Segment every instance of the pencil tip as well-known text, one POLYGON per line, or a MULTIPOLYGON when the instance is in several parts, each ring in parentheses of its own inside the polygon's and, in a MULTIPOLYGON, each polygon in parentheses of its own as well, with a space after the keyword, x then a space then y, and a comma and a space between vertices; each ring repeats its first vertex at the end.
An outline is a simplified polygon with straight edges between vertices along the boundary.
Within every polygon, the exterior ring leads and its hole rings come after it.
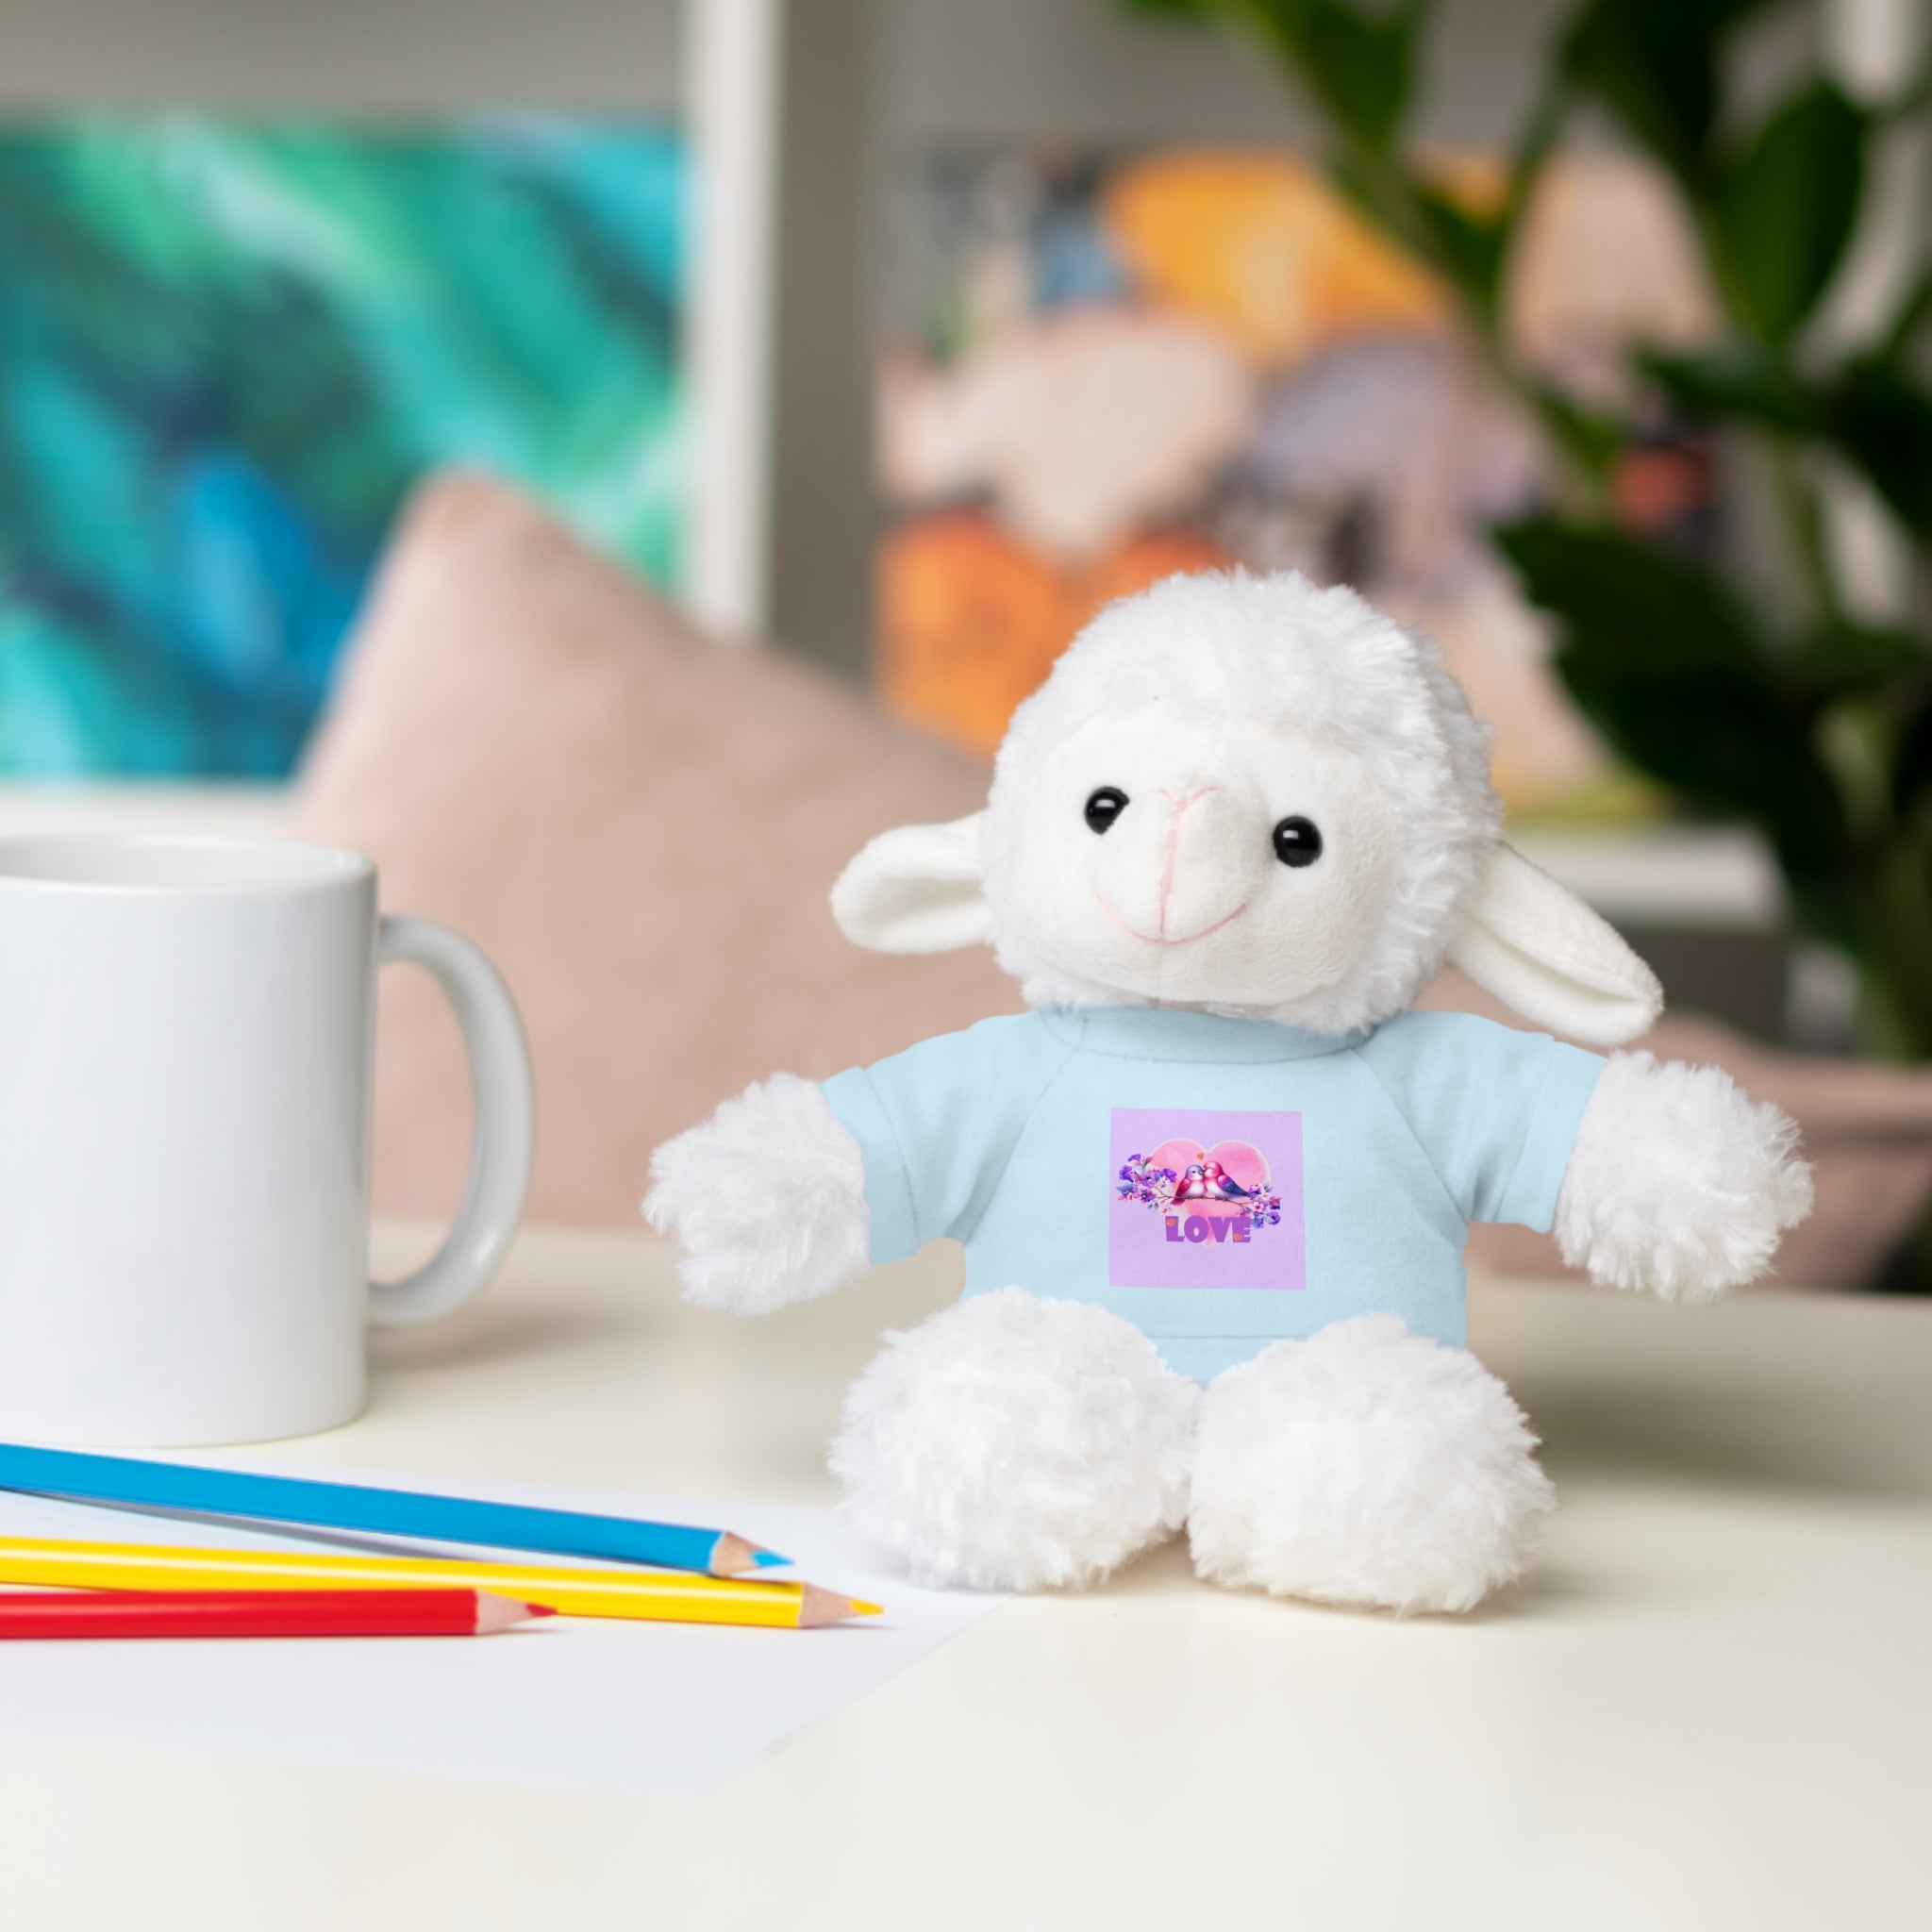
POLYGON ((725 1576, 738 1575, 751 1570, 787 1564, 790 1559, 756 1545, 734 1534, 723 1532, 715 1542, 709 1563, 710 1574, 725 1576))
POLYGON ((801 1596, 798 1619, 799 1627, 815 1627, 846 1620, 858 1615, 878 1614, 879 1607, 845 1597, 806 1582, 801 1585, 801 1596))
POLYGON ((740 1574, 755 1565, 755 1556, 751 1545, 742 1539, 729 1533, 721 1533, 715 1541, 709 1561, 709 1570, 714 1574, 728 1576, 740 1574))
POLYGON ((552 1607, 514 1600, 492 1592, 476 1591, 475 1630, 478 1635, 492 1634, 510 1629, 529 1621, 558 1614, 552 1607))

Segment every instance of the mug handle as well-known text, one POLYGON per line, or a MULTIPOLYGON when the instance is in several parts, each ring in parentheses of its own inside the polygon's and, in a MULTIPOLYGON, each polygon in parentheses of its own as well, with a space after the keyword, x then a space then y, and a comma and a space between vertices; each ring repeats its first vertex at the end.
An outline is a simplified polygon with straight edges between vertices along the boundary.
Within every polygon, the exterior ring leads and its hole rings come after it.
POLYGON ((379 1327, 409 1327, 434 1321, 469 1302, 497 1272, 516 1233, 528 1190, 534 1147, 533 1078, 525 1033, 508 987, 481 950, 458 933, 424 918, 384 916, 379 923, 376 966, 406 961, 423 966, 450 1000, 468 1054, 474 1096, 473 1147, 464 1192, 447 1239, 426 1264, 396 1283, 371 1283, 369 1318, 379 1327))

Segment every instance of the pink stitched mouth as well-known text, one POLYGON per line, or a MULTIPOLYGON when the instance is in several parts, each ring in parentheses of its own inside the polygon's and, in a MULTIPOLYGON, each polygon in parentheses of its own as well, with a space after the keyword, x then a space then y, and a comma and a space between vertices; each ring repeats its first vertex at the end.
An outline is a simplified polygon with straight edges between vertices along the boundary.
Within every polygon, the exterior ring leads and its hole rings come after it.
POLYGON ((1251 902, 1244 902, 1232 912, 1209 926, 1192 934, 1178 938, 1147 935, 1131 926, 1096 890, 1094 895, 1096 901, 1120 928, 1143 942, 1165 946, 1182 946, 1206 938, 1223 929, 1247 910, 1251 902))

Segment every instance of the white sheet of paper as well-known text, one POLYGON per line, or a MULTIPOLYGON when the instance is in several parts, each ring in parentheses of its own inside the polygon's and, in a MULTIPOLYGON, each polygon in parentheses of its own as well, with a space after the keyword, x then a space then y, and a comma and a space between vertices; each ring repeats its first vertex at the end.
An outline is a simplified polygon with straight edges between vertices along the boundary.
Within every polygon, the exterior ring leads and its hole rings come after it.
MULTIPOLYGON (((506 1501, 727 1527, 794 1558, 774 1579, 800 1577, 884 1607, 885 1615, 805 1632, 555 1618, 490 1639, 0 1642, 0 1724, 8 1729, 260 1756, 345 1767, 542 1786, 657 1793, 694 1792, 711 1787, 868 1691, 999 1606, 999 1595, 913 1589, 888 1558, 849 1536, 830 1510, 787 1506, 706 1502, 617 1491, 490 1483, 460 1485, 462 1493, 506 1501)), ((112 1510, 0 1491, 0 1535, 258 1548, 358 1547, 357 1539, 266 1533, 239 1524, 112 1510)), ((455 1492, 458 1487, 362 1470, 276 1467, 275 1474, 455 1492)), ((449 1546, 363 1541, 358 1546, 440 1555, 501 1555, 449 1546)))

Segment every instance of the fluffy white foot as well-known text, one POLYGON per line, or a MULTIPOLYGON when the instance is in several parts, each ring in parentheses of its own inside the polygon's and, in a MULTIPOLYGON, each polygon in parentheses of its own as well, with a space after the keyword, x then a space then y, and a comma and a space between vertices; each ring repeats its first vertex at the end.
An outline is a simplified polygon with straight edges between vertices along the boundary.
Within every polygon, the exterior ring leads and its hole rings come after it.
POLYGON ((829 1291, 860 1274, 868 1264, 870 1230, 861 1150, 812 1082, 780 1073, 723 1103, 708 1120, 658 1147, 651 1161, 653 1186, 642 1205, 643 1217, 659 1232, 675 1235, 686 1252, 678 1269, 688 1301, 741 1314, 764 1312, 829 1291))
POLYGON ((1186 1516, 1190 1453, 1200 1389, 1166 1368, 1148 1339, 1124 1319, 1088 1303, 1040 1299, 1012 1287, 968 1298, 909 1332, 895 1334, 849 1391, 829 1462, 846 1488, 846 1518, 862 1536, 903 1556, 918 1582, 1024 1591, 1095 1582, 1143 1548, 1174 1533, 1186 1516))
POLYGON ((1707 1302, 1767 1273, 1783 1231, 1805 1220, 1812 1206, 1811 1169, 1797 1155, 1798 1129, 1777 1108, 1752 1099, 1720 1068, 1658 1061, 1642 1052, 1611 1056, 1585 1111, 1559 1192, 1554 1229, 1563 1257, 1603 1285, 1649 1291, 1669 1301, 1707 1302))
POLYGON ((1534 1567, 1543 1517, 1555 1505, 1552 1487, 1534 1458, 1535 1439, 1507 1390, 1465 1350, 1415 1336, 1396 1315, 1373 1313, 1339 1322, 1305 1341, 1282 1341, 1216 1378, 1207 1390, 1199 1423, 1188 1533, 1197 1573, 1214 1582, 1331 1603, 1387 1607, 1401 1611, 1461 1611, 1534 1567))

